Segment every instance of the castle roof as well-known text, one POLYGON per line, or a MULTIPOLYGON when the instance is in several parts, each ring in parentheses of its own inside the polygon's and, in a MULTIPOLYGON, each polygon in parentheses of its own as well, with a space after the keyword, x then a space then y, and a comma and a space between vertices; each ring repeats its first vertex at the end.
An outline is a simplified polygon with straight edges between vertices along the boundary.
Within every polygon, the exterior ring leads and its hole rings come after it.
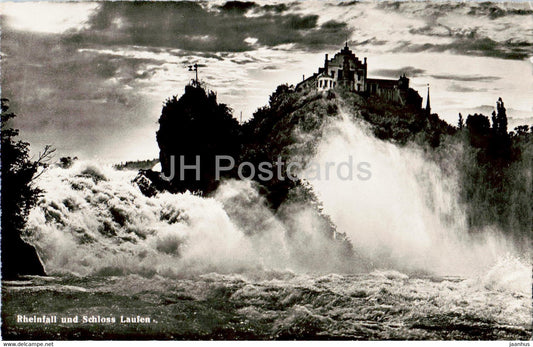
POLYGON ((344 61, 344 57, 348 57, 349 60, 354 62, 357 66, 362 66, 363 64, 361 60, 357 57, 353 51, 348 48, 347 42, 344 47, 334 55, 334 57, 328 60, 326 54, 326 59, 328 64, 333 64, 342 65, 344 61))
POLYGON ((398 80, 383 79, 379 79, 367 78, 366 80, 368 84, 369 83, 374 84, 372 83, 378 84, 382 87, 387 88, 393 88, 398 85, 398 80))

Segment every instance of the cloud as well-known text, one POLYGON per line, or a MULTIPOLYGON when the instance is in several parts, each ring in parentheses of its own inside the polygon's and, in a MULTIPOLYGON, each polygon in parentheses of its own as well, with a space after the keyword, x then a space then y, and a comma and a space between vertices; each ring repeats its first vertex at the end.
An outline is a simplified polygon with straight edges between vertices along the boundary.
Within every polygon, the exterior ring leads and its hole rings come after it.
POLYGON ((235 1, 229 1, 224 4, 225 5, 220 5, 216 7, 218 8, 225 12, 235 12, 241 14, 245 13, 251 9, 258 6, 254 2, 250 2, 246 1, 247 2, 235 1))
POLYGON ((464 93, 471 92, 486 92, 487 90, 487 88, 477 88, 469 87, 461 84, 455 83, 453 83, 447 87, 447 89, 448 91, 464 93))
POLYGON ((500 79, 500 77, 495 76, 491 76, 469 75, 460 75, 448 74, 444 75, 435 74, 429 76, 435 79, 448 80, 452 80, 466 82, 490 82, 495 81, 500 79))
POLYGON ((281 3, 282 4, 273 4, 259 5, 254 2, 246 1, 228 1, 222 5, 216 5, 215 8, 219 9, 225 12, 231 12, 241 14, 252 12, 252 13, 257 14, 269 12, 276 13, 281 13, 289 9, 289 5, 281 3))
POLYGON ((344 7, 354 6, 355 5, 360 4, 360 1, 356 0, 352 1, 340 1, 337 5, 337 6, 344 7))
POLYGON ((289 5, 281 3, 282 4, 278 4, 268 5, 270 4, 264 5, 262 6, 255 10, 255 11, 259 12, 262 11, 267 12, 271 12, 280 13, 288 10, 289 6, 289 5))
POLYGON ((146 83, 156 71, 155 66, 159 65, 160 61, 144 58, 124 57, 93 51, 80 51, 77 46, 63 42, 61 36, 53 34, 41 34, 13 31, 3 28, 2 37, 2 96, 10 99, 13 111, 20 116, 15 119, 15 125, 21 128, 22 134, 32 139, 32 145, 37 149, 47 143, 55 145, 60 153, 67 153, 74 148, 80 153, 91 156, 102 151, 103 146, 109 145, 110 140, 132 129, 145 126, 153 121, 157 115, 148 115, 144 112, 150 108, 137 92, 137 87, 146 83))
POLYGON ((321 27, 324 29, 344 29, 347 27, 347 23, 335 21, 336 20, 331 20, 322 24, 321 27))
POLYGON ((411 28, 409 29, 409 33, 415 35, 423 35, 435 37, 450 37, 462 39, 472 39, 477 38, 479 27, 467 27, 453 28, 449 26, 439 23, 432 23, 432 25, 426 25, 421 27, 411 28))
POLYGON ((496 4, 488 2, 482 2, 470 8, 468 15, 475 16, 486 16, 491 19, 495 19, 511 15, 525 16, 529 16, 533 15, 533 10, 529 9, 513 8, 507 8, 504 6, 513 6, 510 4, 496 4))
POLYGON ((355 41, 352 40, 351 42, 356 46, 363 46, 368 45, 375 46, 379 46, 387 44, 389 42, 386 40, 380 40, 375 37, 373 37, 371 38, 359 41, 355 40, 355 41))
POLYGON ((426 70, 418 68, 411 66, 405 66, 398 69, 386 69, 370 70, 370 74, 384 77, 397 78, 401 75, 406 74, 407 77, 415 77, 425 74, 426 70))
POLYGON ((85 28, 69 33, 65 40, 79 44, 118 45, 132 45, 175 48, 192 51, 213 52, 240 52, 254 49, 254 44, 270 47, 285 44, 292 43, 306 49, 314 49, 333 44, 340 44, 351 31, 345 23, 333 21, 318 25, 319 15, 284 14, 289 5, 280 6, 274 5, 260 7, 252 2, 230 2, 209 9, 198 2, 186 2, 159 2, 153 3, 135 2, 103 2, 90 18, 85 28), (258 39, 253 45, 246 39, 251 37, 258 39), (256 13, 253 17, 245 15, 252 10, 256 13))
POLYGON ((400 34, 404 29, 408 34, 395 49, 404 52, 450 52, 456 54, 494 57, 506 59, 523 60, 530 56, 533 49, 533 43, 530 37, 521 34, 533 30, 531 19, 532 9, 528 7, 527 3, 490 3, 462 2, 452 3, 430 2, 383 2, 378 4, 377 8, 385 12, 383 15, 400 14, 407 19, 421 19, 420 23, 416 23, 407 27, 398 26, 397 30, 400 34))
POLYGON ((492 20, 509 16, 531 16, 533 12, 531 8, 527 9, 527 2, 502 2, 498 3, 492 2, 425 2, 418 4, 410 2, 402 2, 398 1, 390 2, 379 2, 378 7, 386 10, 390 10, 407 14, 412 14, 417 13, 425 17, 436 18, 445 17, 452 13, 465 13, 470 17, 479 17, 483 19, 488 19, 492 20))
POLYGON ((408 45, 402 50, 412 52, 430 51, 439 52, 451 51, 457 54, 469 55, 473 55, 493 57, 508 59, 522 60, 530 56, 533 48, 533 44, 525 41, 508 40, 503 42, 498 42, 486 37, 484 38, 463 38, 455 40, 451 43, 447 44, 436 44, 408 45))

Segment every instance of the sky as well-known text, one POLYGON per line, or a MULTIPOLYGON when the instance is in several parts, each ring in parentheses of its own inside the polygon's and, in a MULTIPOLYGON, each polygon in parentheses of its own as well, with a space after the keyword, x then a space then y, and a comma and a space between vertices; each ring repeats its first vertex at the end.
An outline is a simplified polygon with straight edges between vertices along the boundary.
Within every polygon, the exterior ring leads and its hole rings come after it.
POLYGON ((74 156, 114 161, 157 158, 158 150, 155 135, 162 106, 167 98, 184 93, 184 85, 195 76, 186 66, 199 63, 199 77, 207 87, 217 92, 218 100, 229 105, 237 119, 247 120, 257 108, 267 104, 269 96, 280 83, 295 84, 316 71, 323 63, 325 52, 331 56, 341 48, 346 40, 357 56, 368 58, 369 77, 396 78, 404 72, 411 80, 411 84, 425 99, 427 83, 431 86, 431 109, 449 123, 456 124, 459 111, 464 115, 476 112, 490 115, 499 96, 504 99, 511 125, 533 124, 533 53, 533 6, 531 2, 510 3, 460 2, 397 2, 303 1, 271 1, 237 2, 213 1, 139 3, 127 2, 5 2, 0 4, 1 54, 1 97, 10 99, 11 110, 18 115, 14 125, 21 129, 21 137, 30 143, 35 153, 47 143, 56 147, 58 156, 74 156))

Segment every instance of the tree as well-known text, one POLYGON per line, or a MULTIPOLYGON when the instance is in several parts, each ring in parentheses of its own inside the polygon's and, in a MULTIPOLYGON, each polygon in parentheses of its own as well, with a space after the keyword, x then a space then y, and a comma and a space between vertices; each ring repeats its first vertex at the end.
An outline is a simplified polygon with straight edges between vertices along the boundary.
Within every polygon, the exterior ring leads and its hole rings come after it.
POLYGON ((492 128, 495 135, 500 136, 507 136, 507 128, 508 122, 504 105, 502 98, 500 97, 497 102, 497 107, 496 105, 497 112, 495 111, 492 112, 492 128))
POLYGON ((29 153, 29 143, 17 139, 19 131, 8 126, 9 121, 16 116, 8 111, 10 102, 6 99, 2 99, 1 110, 2 133, 1 144, 1 170, 2 178, 1 193, 2 215, 1 223, 2 245, 2 277, 11 278, 21 275, 33 274, 38 275, 44 275, 44 270, 33 247, 22 240, 21 235, 26 223, 29 212, 36 204, 43 191, 35 185, 35 179, 44 172, 54 151, 50 146, 46 146, 35 161, 31 160, 29 153))
POLYGON ((497 122, 497 127, 496 131, 498 135, 503 136, 507 136, 507 127, 508 123, 507 119, 506 112, 502 98, 500 97, 497 102, 497 114, 496 118, 497 122))
POLYGON ((280 98, 291 92, 293 90, 286 84, 281 84, 283 85, 278 85, 274 93, 271 94, 269 98, 269 103, 271 107, 275 105, 279 102, 280 98))
POLYGON ((464 127, 464 122, 463 117, 461 113, 459 113, 458 120, 458 126, 459 130, 462 130, 464 127))
POLYGON ((491 115, 492 117, 491 116, 492 124, 492 129, 496 131, 496 130, 498 127, 498 121, 496 113, 496 111, 493 111, 491 115))
POLYGON ((490 123, 488 117, 481 114, 475 114, 473 115, 468 115, 466 122, 466 126, 468 130, 470 138, 470 142, 472 146, 480 148, 485 148, 488 146, 490 131, 490 123))
MULTIPOLYGON (((525 136, 529 133, 530 129, 530 128, 529 125, 520 125, 514 128, 516 137, 517 136, 525 136)), ((532 130, 533 130, 533 126, 531 129, 532 130)))
POLYGON ((157 140, 160 150, 160 159, 162 170, 166 177, 175 176, 170 180, 168 189, 174 192, 199 191, 206 195, 215 189, 219 183, 216 179, 215 172, 215 159, 217 155, 224 155, 237 158, 240 150, 240 125, 232 116, 231 111, 225 104, 218 104, 215 92, 205 90, 199 85, 187 85, 183 96, 179 99, 175 96, 167 100, 163 108, 159 121, 160 127, 157 133, 157 140), (198 156, 200 179, 196 179, 196 173, 194 169, 184 170, 184 177, 180 177, 181 159, 184 165, 191 166, 195 165, 198 156))
MULTIPOLYGON (((510 135, 507 131, 508 119, 507 121, 506 110, 502 98, 498 98, 496 105, 496 111, 492 111, 492 130, 488 150, 488 154, 494 158, 500 159, 505 161, 510 159, 513 154, 511 149, 512 145, 510 135)), ((505 165, 504 163, 500 163, 501 165, 505 165)))

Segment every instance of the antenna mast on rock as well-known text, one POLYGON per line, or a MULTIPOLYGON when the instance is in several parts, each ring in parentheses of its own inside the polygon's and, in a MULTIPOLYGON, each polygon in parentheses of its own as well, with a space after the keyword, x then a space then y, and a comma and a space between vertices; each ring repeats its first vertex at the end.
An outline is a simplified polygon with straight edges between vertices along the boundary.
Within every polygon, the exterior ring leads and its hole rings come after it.
POLYGON ((425 112, 429 115, 431 114, 430 99, 430 85, 428 82, 427 87, 427 96, 425 112))

